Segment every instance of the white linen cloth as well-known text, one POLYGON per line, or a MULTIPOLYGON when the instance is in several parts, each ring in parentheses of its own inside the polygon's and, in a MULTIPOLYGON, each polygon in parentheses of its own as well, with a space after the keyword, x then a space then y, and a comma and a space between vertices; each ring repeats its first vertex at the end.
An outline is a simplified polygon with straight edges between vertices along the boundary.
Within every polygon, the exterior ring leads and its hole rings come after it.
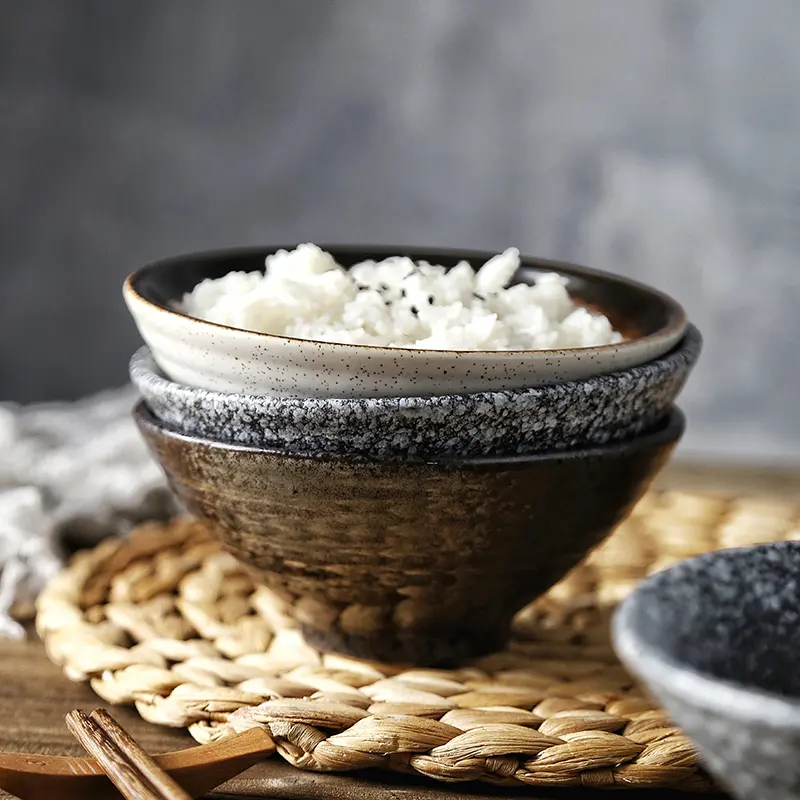
POLYGON ((123 535, 134 523, 148 518, 163 517, 175 509, 162 474, 137 431, 130 412, 137 397, 132 387, 122 387, 73 403, 29 405, 0 404, 0 637, 21 638, 25 629, 12 616, 12 607, 31 602, 49 578, 59 570, 70 549, 92 545, 107 535, 123 535))

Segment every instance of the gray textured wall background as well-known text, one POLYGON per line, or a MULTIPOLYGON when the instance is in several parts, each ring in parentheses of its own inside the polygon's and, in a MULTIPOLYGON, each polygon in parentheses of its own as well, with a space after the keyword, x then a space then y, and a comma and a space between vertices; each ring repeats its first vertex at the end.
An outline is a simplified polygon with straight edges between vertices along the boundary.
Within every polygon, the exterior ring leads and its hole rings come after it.
POLYGON ((514 243, 527 252, 577 261, 635 276, 677 294, 706 335, 706 352, 683 402, 691 420, 686 451, 768 458, 800 457, 798 413, 800 324, 800 47, 800 4, 792 0, 448 0, 145 0, 124 3, 105 0, 0 0, 0 397, 24 400, 74 397, 124 380, 126 359, 138 341, 118 294, 128 269, 155 257, 198 248, 285 240, 358 240, 501 248, 514 243))

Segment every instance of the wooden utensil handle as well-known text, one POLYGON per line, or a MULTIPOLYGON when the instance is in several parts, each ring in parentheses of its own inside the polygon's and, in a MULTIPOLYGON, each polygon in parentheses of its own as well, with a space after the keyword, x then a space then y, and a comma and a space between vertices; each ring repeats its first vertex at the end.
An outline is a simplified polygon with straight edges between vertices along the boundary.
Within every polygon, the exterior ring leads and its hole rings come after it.
POLYGON ((192 800, 191 796, 165 771, 152 758, 131 735, 120 726, 108 713, 105 709, 97 709, 90 714, 90 719, 96 722, 99 726, 122 752, 126 754, 129 760, 160 794, 166 800, 192 800))
POLYGON ((90 754, 96 758, 108 776, 124 797, 130 800, 163 800, 153 787, 135 768, 113 742, 103 733, 102 729, 81 710, 73 710, 66 715, 67 727, 90 754))

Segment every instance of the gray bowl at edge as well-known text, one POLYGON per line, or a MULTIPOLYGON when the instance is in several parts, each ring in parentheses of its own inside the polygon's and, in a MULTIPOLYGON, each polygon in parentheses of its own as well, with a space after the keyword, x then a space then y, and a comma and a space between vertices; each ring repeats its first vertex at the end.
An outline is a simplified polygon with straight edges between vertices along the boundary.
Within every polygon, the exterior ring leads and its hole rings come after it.
POLYGON ((613 624, 614 645, 620 658, 647 687, 698 746, 706 764, 719 782, 739 798, 781 800, 800 799, 800 541, 719 551, 690 559, 645 580, 619 608, 613 624))

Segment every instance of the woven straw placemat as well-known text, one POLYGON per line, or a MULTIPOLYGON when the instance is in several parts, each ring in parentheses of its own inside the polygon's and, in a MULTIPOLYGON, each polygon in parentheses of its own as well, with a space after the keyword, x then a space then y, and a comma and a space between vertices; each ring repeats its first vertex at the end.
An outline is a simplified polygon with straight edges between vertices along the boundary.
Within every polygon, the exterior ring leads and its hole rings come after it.
POLYGON ((295 767, 308 770, 347 771, 379 767, 419 774, 437 781, 481 781, 506 786, 623 788, 664 786, 693 792, 715 789, 700 767, 693 745, 620 666, 609 644, 608 623, 614 607, 642 577, 688 556, 723 547, 800 537, 800 509, 771 501, 669 492, 650 492, 612 537, 548 594, 519 614, 509 649, 451 670, 402 669, 321 653, 307 645, 281 614, 284 601, 260 586, 195 523, 186 520, 140 526, 127 541, 111 540, 78 555, 38 598, 37 628, 50 656, 72 680, 87 681, 109 703, 134 704, 143 718, 156 724, 188 728, 198 742, 207 742, 255 725, 269 730, 279 754, 295 767))

